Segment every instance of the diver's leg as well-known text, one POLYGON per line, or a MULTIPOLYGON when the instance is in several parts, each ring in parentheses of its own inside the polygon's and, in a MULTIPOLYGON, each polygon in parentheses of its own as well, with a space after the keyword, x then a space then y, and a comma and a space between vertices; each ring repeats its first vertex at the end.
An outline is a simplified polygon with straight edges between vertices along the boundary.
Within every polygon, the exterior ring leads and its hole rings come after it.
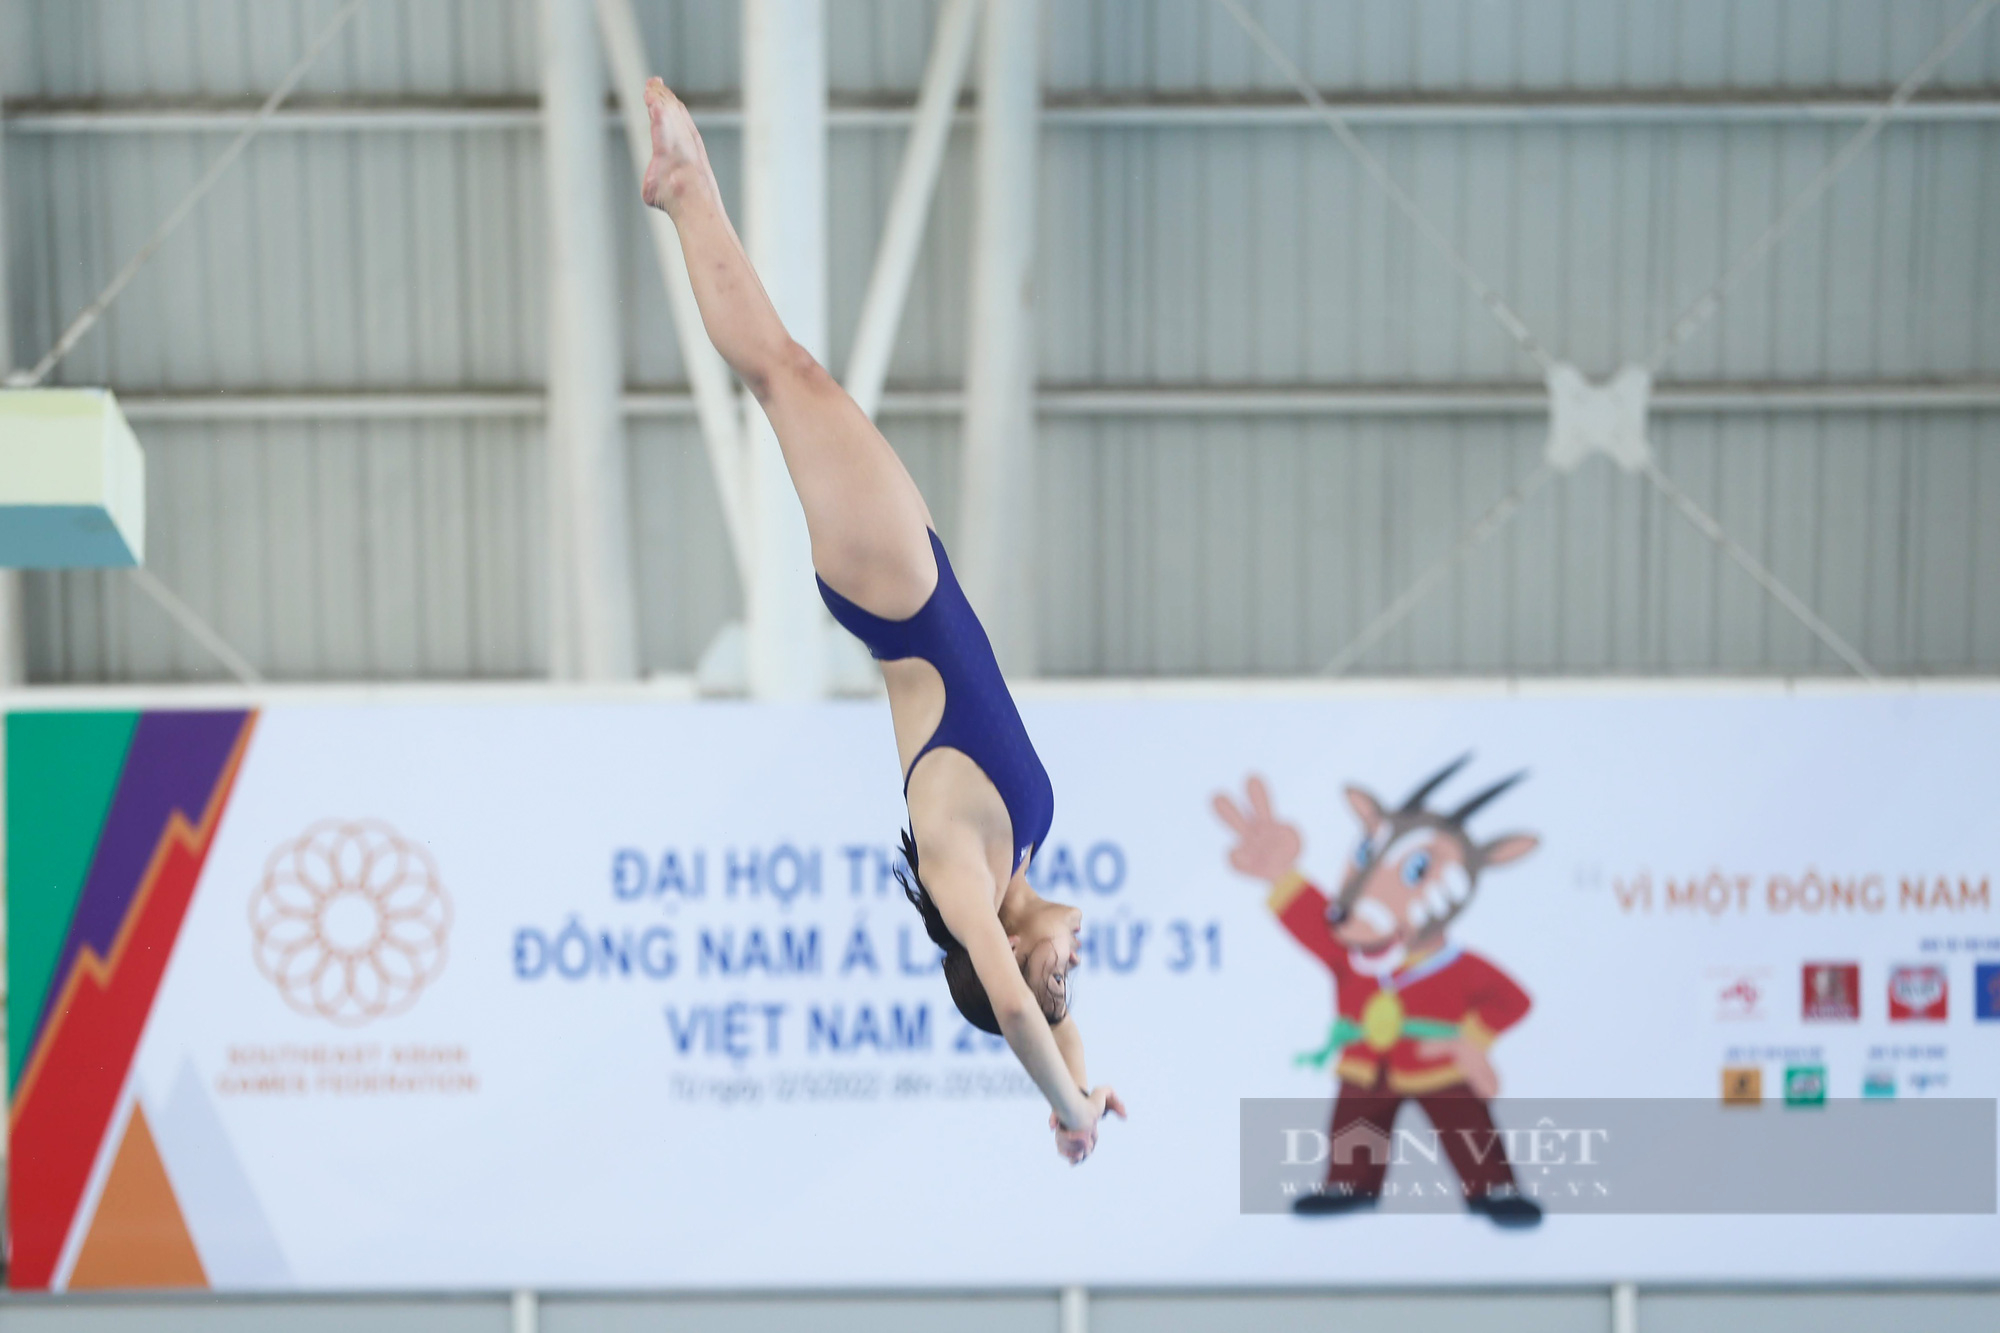
POLYGON ((806 516, 815 566, 831 586, 873 614, 901 619, 918 611, 936 583, 936 569, 926 532, 932 521, 922 496, 892 448, 834 378, 787 333, 726 215, 704 146, 685 108, 657 78, 646 88, 654 154, 641 189, 645 202, 668 213, 676 224, 705 327, 716 348, 754 394, 771 421, 806 516))

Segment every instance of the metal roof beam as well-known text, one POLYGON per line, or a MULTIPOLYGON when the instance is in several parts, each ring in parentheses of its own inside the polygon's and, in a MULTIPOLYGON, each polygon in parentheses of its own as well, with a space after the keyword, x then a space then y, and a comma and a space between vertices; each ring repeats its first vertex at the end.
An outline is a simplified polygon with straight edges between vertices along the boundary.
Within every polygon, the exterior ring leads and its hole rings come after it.
MULTIPOLYGON (((1882 107, 1887 90, 1597 90, 1359 95, 1334 91, 1322 94, 1328 107, 1353 126, 1665 125, 1735 123, 1861 123, 1882 107)), ((1320 115, 1289 93, 1111 98, 1050 93, 1041 111, 1042 129, 1307 127, 1320 124, 1320 115)), ((411 98, 295 101, 275 115, 264 133, 298 132, 532 130, 540 125, 541 106, 535 98, 411 98)), ((21 98, 5 103, 5 129, 12 134, 223 132, 237 130, 256 112, 254 103, 232 99, 71 99, 21 98)), ((1949 89, 1920 97, 1895 112, 1895 122, 2000 121, 2000 88, 1949 89)), ((834 130, 907 130, 916 117, 913 102, 835 97, 829 104, 826 124, 834 130)), ((703 132, 741 130, 743 109, 734 101, 708 100, 692 106, 703 132)), ((960 124, 971 125, 974 104, 967 98, 956 113, 960 124)), ((607 126, 618 121, 616 108, 606 104, 607 126)))
MULTIPOLYGON (((1536 382, 1461 382, 1457 383, 1239 386, 1043 386, 1036 394, 1037 413, 1045 418, 1416 416, 1537 416, 1549 410, 1546 387, 1536 382)), ((530 386, 481 389, 312 391, 212 390, 170 394, 120 391, 120 403, 135 423, 360 420, 495 420, 540 418, 547 407, 542 389, 530 386)), ((1962 380, 1788 381, 1684 381, 1655 384, 1649 408, 1654 414, 2000 410, 2000 377, 1962 380)), ((890 390, 883 395, 881 415, 900 418, 953 417, 963 412, 963 392, 948 388, 890 390)), ((628 387, 620 403, 629 419, 695 419, 695 402, 684 386, 628 387)))

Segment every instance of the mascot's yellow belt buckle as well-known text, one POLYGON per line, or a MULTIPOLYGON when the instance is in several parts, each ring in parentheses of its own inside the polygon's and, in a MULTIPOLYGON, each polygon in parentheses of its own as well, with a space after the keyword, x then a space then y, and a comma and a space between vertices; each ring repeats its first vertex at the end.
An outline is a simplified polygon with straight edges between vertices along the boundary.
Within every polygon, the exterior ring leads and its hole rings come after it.
POLYGON ((1371 996, 1364 1006, 1360 1024, 1362 1039, 1370 1048, 1378 1052, 1386 1052, 1392 1048, 1402 1035, 1405 1024, 1405 1007, 1399 996, 1394 992, 1383 990, 1371 996))

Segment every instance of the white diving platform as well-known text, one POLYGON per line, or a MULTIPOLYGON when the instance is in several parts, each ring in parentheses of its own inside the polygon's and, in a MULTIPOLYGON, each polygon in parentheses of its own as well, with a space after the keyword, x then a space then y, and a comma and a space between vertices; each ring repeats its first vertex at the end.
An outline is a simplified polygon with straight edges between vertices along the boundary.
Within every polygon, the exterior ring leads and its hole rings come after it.
POLYGON ((0 568, 76 568, 132 566, 144 563, 145 462, 142 448, 109 389, 0 389, 0 568))

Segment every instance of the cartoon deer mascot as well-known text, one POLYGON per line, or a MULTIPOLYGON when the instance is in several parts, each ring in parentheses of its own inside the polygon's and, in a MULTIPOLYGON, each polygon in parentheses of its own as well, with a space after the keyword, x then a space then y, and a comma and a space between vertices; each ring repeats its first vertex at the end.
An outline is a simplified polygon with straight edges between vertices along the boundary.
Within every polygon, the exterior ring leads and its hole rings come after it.
MULTIPOLYGON (((1496 1036, 1520 1020, 1531 1006, 1528 995, 1492 962, 1448 943, 1447 929, 1468 904, 1484 871, 1527 857, 1540 840, 1519 832, 1480 843, 1465 828, 1471 817, 1521 779, 1520 773, 1496 783, 1444 814, 1426 808, 1426 800, 1471 759, 1467 754, 1426 780, 1397 809, 1387 810, 1371 792, 1349 785, 1345 794, 1363 829, 1336 896, 1331 902, 1297 867, 1304 843, 1297 827, 1275 816, 1264 781, 1252 775, 1247 784, 1247 810, 1219 793, 1214 808, 1237 838, 1228 860, 1236 870, 1270 885, 1269 906, 1290 933, 1329 968, 1335 977, 1337 1017, 1323 1049, 1301 1060, 1323 1068, 1331 1059, 1340 1083, 1328 1138, 1341 1143, 1345 1131, 1364 1122, 1386 1137, 1404 1100, 1415 1099, 1427 1115, 1464 1187, 1469 1207, 1503 1226, 1533 1226, 1540 1221, 1540 1207, 1519 1192, 1486 1103, 1499 1089, 1488 1051, 1496 1036)), ((1325 1191, 1298 1197, 1293 1210, 1304 1215, 1333 1215, 1376 1205, 1389 1166, 1384 1153, 1333 1154, 1325 1191)))

